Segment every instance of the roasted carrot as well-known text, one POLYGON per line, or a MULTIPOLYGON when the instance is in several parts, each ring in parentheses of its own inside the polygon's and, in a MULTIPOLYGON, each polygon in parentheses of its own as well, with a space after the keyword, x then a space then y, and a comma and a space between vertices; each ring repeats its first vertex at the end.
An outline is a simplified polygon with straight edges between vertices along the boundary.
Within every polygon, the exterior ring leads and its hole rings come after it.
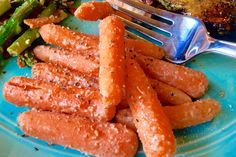
POLYGON ((153 88, 156 92, 159 99, 164 105, 180 105, 188 102, 192 102, 192 100, 187 94, 176 88, 162 82, 154 79, 149 79, 150 82, 153 88))
POLYGON ((172 64, 162 60, 156 59, 152 57, 147 57, 139 54, 135 54, 135 56, 139 64, 140 64, 147 74, 154 78, 170 85, 179 89, 183 91, 189 95, 194 98, 198 98, 202 96, 206 91, 208 88, 208 81, 206 76, 202 73, 193 69, 179 65, 172 64))
MULTIPOLYGON (((43 80, 43 81, 56 83, 63 87, 70 86, 75 86, 81 88, 87 88, 98 89, 98 76, 91 76, 63 67, 59 65, 55 65, 48 63, 36 63, 32 68, 32 78, 35 79, 43 80)), ((191 98, 186 94, 178 89, 170 86, 157 80, 151 79, 149 79, 152 86, 154 90, 155 90, 160 101, 166 105, 178 105, 183 104, 187 102, 191 102, 191 98)), ((119 109, 129 108, 127 101, 126 100, 122 100, 117 107, 119 109)))
POLYGON ((202 123, 207 122, 213 119, 217 114, 220 110, 220 103, 212 99, 206 99, 204 100, 200 100, 190 103, 186 103, 181 105, 173 106, 168 106, 164 107, 164 110, 167 115, 168 113, 168 117, 171 123, 173 128, 177 129, 181 129, 183 128, 192 126, 197 125, 202 123))
POLYGON ((25 18, 24 23, 27 25, 31 28, 38 28, 43 26, 44 25, 54 23, 58 23, 65 19, 68 15, 62 10, 59 10, 55 12, 56 13, 48 17, 42 17, 30 19, 26 19, 25 18))
POLYGON ((98 60, 92 56, 91 57, 89 56, 82 55, 78 52, 67 50, 62 49, 58 48, 54 48, 47 46, 45 46, 41 45, 34 48, 33 51, 36 57, 41 60, 43 61, 61 65, 73 70, 76 70, 80 72, 85 73, 92 75, 96 75, 98 74, 99 66, 98 60))
POLYGON ((105 108, 101 100, 99 92, 95 90, 89 89, 79 88, 75 88, 71 87, 66 89, 52 83, 48 83, 38 80, 28 78, 18 77, 13 77, 9 82, 5 83, 3 91, 4 96, 6 100, 18 106, 26 106, 36 108, 42 110, 52 111, 78 115, 102 121, 109 121, 114 117, 115 113, 115 107, 107 107, 105 108))
POLYGON ((164 49, 163 49, 160 47, 148 41, 142 40, 135 39, 137 40, 131 39, 127 39, 125 43, 126 52, 134 52, 139 53, 143 55, 152 57, 160 59, 164 57, 165 53, 164 49))
POLYGON ((121 101, 124 96, 125 72, 124 49, 124 39, 125 29, 123 24, 117 17, 113 16, 109 16, 102 20, 99 26, 100 35, 99 42, 99 53, 100 57, 99 76, 99 85, 100 93, 102 96, 103 103, 107 105, 108 106, 117 106, 121 101))
POLYGON ((57 25, 52 24, 48 24, 43 26, 39 29, 39 32, 41 36, 45 42, 59 46, 66 49, 74 50, 87 50, 86 53, 89 51, 96 51, 94 52, 90 52, 94 54, 94 55, 98 54, 98 37, 94 35, 88 35, 83 33, 75 32, 64 27, 57 25))
MULTIPOLYGON (((42 27, 41 28, 39 32, 44 41, 51 44, 62 47, 62 48, 67 49, 74 51, 78 51, 88 56, 93 56, 96 58, 100 57, 99 56, 98 49, 98 40, 99 42, 98 36, 94 35, 86 34, 73 31, 58 25, 50 24, 49 24, 42 27)), ((138 40, 130 39, 125 39, 125 50, 130 51, 134 50, 139 53, 144 55, 151 56, 161 59, 164 55, 163 50, 159 47, 147 41, 138 40)))
POLYGON ((37 63, 35 64, 34 64, 31 71, 32 73, 32 78, 35 79, 41 80, 47 82, 52 82, 58 84, 62 87, 73 86, 75 86, 79 88, 87 88, 98 89, 98 79, 97 77, 89 76, 79 72, 72 70, 69 69, 65 67, 63 67, 59 65, 54 65, 50 63, 37 63))
MULTIPOLYGON (((220 110, 220 106, 218 102, 214 100, 210 99, 205 99, 207 100, 200 100, 195 102, 187 103, 181 105, 175 106, 167 106, 163 107, 164 110, 166 115, 170 121, 171 125, 173 129, 182 129, 188 127, 194 126, 200 124, 210 121, 215 117, 220 110)), ((134 130, 136 130, 133 120, 133 117, 129 108, 125 109, 123 109, 118 111, 115 118, 117 123, 125 124, 126 125, 134 130)))
POLYGON ((93 1, 91 2, 86 2, 81 4, 77 9, 74 14, 76 17, 83 20, 96 21, 99 19, 102 19, 108 16, 113 14, 113 12, 114 12, 112 8, 108 2, 99 2, 93 1))
POLYGON ((112 9, 112 8, 108 2, 99 2, 93 1, 91 2, 86 2, 81 4, 76 10, 74 14, 76 17, 82 20, 95 21, 102 19, 113 14, 117 15, 129 20, 132 20, 132 18, 123 13, 112 9))
POLYGON ((135 60, 128 57, 126 57, 126 61, 127 75, 126 84, 127 100, 129 104, 132 114, 134 118, 134 123, 137 129, 138 134, 141 141, 143 145, 144 153, 145 151, 146 156, 150 157, 163 156, 173 156, 175 152, 176 148, 176 144, 175 140, 170 123, 168 119, 163 110, 154 90, 153 90, 149 81, 145 74, 141 68, 135 60))
POLYGON ((18 122, 21 128, 25 134, 31 136, 47 141, 48 143, 57 144, 76 149, 85 153, 96 156, 109 157, 133 157, 137 151, 138 145, 138 141, 136 133, 121 124, 104 123, 100 123, 81 117, 68 115, 57 113, 41 111, 29 111, 25 112, 18 117, 18 122))

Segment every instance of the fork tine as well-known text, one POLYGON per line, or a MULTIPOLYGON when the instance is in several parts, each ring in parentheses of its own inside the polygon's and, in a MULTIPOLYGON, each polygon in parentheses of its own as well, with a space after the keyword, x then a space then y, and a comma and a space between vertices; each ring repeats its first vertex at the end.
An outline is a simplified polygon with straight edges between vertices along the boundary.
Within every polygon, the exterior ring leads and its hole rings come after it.
POLYGON ((139 36, 138 36, 135 34, 127 30, 126 31, 127 38, 128 37, 132 39, 134 39, 145 40, 145 39, 139 36))
POLYGON ((117 16, 119 19, 125 23, 125 25, 136 30, 142 34, 143 34, 156 41, 161 43, 163 46, 163 42, 166 42, 168 40, 167 37, 166 37, 163 35, 150 30, 137 24, 130 21, 119 16, 117 16))
POLYGON ((153 27, 161 31, 163 31, 169 34, 171 34, 169 30, 169 26, 170 27, 168 24, 155 20, 152 19, 146 16, 143 16, 139 14, 133 12, 118 6, 113 6, 114 9, 123 13, 124 13, 132 18, 133 18, 144 23, 153 27))
POLYGON ((161 9, 155 8, 151 6, 138 2, 137 2, 133 0, 120 0, 120 1, 125 3, 131 6, 147 12, 151 14, 153 14, 162 18, 171 22, 172 22, 172 24, 175 22, 172 20, 176 18, 176 14, 174 13, 169 12, 161 9))

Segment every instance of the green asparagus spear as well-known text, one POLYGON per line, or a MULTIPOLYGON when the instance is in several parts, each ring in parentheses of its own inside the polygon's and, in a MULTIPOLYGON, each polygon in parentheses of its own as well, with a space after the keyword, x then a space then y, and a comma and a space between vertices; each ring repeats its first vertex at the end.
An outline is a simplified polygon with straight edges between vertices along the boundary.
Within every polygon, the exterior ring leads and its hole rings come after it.
POLYGON ((2 47, 6 40, 10 39, 9 38, 18 34, 21 32, 21 26, 20 26, 23 21, 23 19, 29 15, 33 10, 33 9, 39 5, 39 4, 38 0, 27 0, 19 7, 18 7, 10 18, 4 25, 0 26, 0 51, 2 47))
POLYGON ((6 12, 11 8, 11 5, 9 0, 0 0, 0 17, 2 15, 6 12))
MULTIPOLYGON (((38 31, 38 29, 28 29, 16 40, 7 48, 8 53, 12 56, 17 56, 30 46, 36 39, 40 37, 38 31)), ((55 11, 57 6, 56 3, 52 3, 46 7, 39 16, 40 17, 45 17, 49 16, 55 11)))

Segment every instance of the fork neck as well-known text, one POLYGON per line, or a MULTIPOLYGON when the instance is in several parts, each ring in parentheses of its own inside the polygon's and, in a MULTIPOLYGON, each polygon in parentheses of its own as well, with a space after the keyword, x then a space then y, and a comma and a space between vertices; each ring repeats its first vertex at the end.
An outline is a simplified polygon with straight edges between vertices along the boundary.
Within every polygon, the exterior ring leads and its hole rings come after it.
POLYGON ((209 42, 209 44, 208 48, 204 51, 216 53, 224 55, 231 57, 236 58, 236 43, 224 41, 215 39, 211 37, 209 37, 208 40, 209 42))

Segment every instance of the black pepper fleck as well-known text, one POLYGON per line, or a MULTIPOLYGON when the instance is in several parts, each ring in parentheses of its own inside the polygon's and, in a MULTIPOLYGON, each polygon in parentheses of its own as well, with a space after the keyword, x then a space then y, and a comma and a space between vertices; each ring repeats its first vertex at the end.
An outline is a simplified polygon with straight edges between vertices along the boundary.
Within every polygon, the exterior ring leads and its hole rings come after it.
POLYGON ((40 151, 39 150, 37 147, 34 147, 35 152, 36 151, 40 151))

